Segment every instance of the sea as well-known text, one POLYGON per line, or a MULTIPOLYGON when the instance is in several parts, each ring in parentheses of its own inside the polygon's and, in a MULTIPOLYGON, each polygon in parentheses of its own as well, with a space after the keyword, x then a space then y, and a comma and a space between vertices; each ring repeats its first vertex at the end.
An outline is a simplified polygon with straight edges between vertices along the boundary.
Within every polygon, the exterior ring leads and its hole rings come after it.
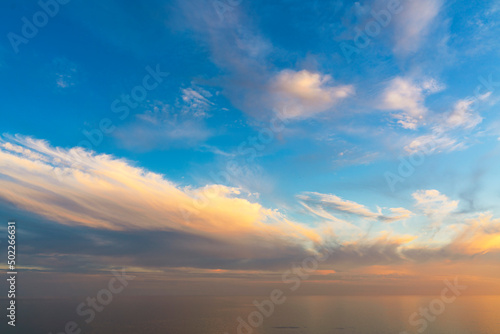
MULTIPOLYGON (((18 299, 15 327, 9 326, 5 314, 0 325, 0 333, 45 334, 232 334, 399 334, 417 333, 438 334, 500 334, 500 296, 461 296, 445 302, 438 296, 290 296, 276 304, 269 301, 269 296, 256 297, 252 296, 122 296, 118 295, 91 318, 89 312, 84 316, 77 314, 77 308, 87 297, 62 298, 18 299)), ((2 299, 3 307, 7 299, 2 299)))

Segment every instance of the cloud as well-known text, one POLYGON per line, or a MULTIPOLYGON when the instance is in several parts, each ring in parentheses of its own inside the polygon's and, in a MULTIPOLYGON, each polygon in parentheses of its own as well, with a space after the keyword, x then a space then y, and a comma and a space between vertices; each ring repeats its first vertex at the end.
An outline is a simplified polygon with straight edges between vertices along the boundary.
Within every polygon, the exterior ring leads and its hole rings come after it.
POLYGON ((222 94, 228 98, 236 108, 240 109, 249 114, 255 116, 270 112, 270 110, 262 110, 263 105, 262 101, 265 88, 271 75, 268 71, 268 56, 273 50, 273 44, 265 38, 253 22, 252 17, 244 13, 244 6, 222 6, 227 10, 223 14, 217 9, 219 2, 195 0, 190 2, 182 1, 176 1, 178 15, 168 23, 175 29, 184 29, 192 31, 193 37, 208 47, 209 58, 218 68, 220 75, 212 80, 213 84, 222 88, 222 94))
POLYGON ((301 201, 309 206, 314 206, 321 209, 323 213, 326 210, 332 210, 338 212, 356 216, 363 218, 388 222, 393 222, 410 218, 413 212, 403 208, 390 208, 389 211, 393 214, 383 214, 380 207, 377 213, 370 210, 363 205, 352 201, 346 200, 332 194, 323 194, 315 192, 308 192, 300 195, 298 197, 301 201))
POLYGON ((429 134, 420 136, 412 140, 409 144, 405 146, 405 150, 410 154, 421 152, 427 154, 443 152, 449 152, 466 148, 467 144, 464 138, 464 131, 476 128, 483 120, 479 113, 472 108, 474 104, 487 101, 491 94, 487 93, 476 98, 467 98, 458 100, 451 111, 435 117, 433 121, 432 132, 429 134))
POLYGON ((155 100, 144 105, 143 108, 146 109, 143 113, 135 115, 135 121, 118 128, 113 134, 120 142, 124 147, 141 150, 150 150, 156 148, 178 147, 198 145, 214 135, 206 126, 204 120, 210 116, 210 112, 215 104, 208 99, 213 95, 202 88, 193 86, 185 89, 181 89, 181 94, 173 106, 162 101, 155 100))
POLYGON ((471 109, 471 105, 474 103, 474 99, 464 99, 458 101, 455 105, 453 110, 448 116, 446 120, 446 126, 451 127, 449 128, 462 127, 468 129, 476 127, 482 121, 482 117, 471 109))
POLYGON ((196 117, 202 117, 207 116, 207 112, 211 109, 214 103, 208 100, 213 95, 207 91, 203 89, 198 87, 197 89, 190 88, 182 89, 182 100, 185 105, 182 111, 184 113, 189 113, 196 117))
POLYGON ((404 208, 389 208, 389 209, 393 214, 393 216, 387 216, 385 220, 390 222, 393 221, 404 220, 410 218, 413 214, 411 211, 404 208))
MULTIPOLYGON (((333 252, 329 263, 335 264, 334 269, 347 270, 352 273, 352 268, 359 267, 369 268, 380 265, 391 265, 392 270, 413 267, 413 270, 420 271, 425 264, 438 267, 454 263, 460 266, 477 256, 490 253, 494 256, 482 260, 493 264, 497 261, 500 254, 500 219, 494 219, 490 213, 482 213, 464 223, 452 226, 447 232, 450 240, 439 244, 434 243, 422 236, 408 235, 398 235, 388 232, 382 232, 370 238, 364 238, 344 242, 337 248, 333 252)), ((466 265, 464 270, 468 272, 470 268, 466 265)), ((488 270, 486 265, 482 270, 488 270)))
POLYGON ((427 155, 430 154, 444 152, 449 152, 465 148, 465 144, 457 140, 446 134, 433 132, 433 133, 427 135, 423 135, 418 137, 414 139, 407 145, 404 148, 407 153, 411 155, 411 154, 422 153, 427 155))
POLYGON ((382 95, 380 105, 380 109, 399 111, 403 113, 392 115, 397 119, 399 124, 404 128, 409 129, 417 129, 418 123, 422 122, 428 111, 424 104, 426 96, 437 92, 444 88, 433 79, 424 81, 420 83, 415 82, 411 78, 396 77, 390 81, 382 95))
POLYGON ((423 43, 424 39, 429 33, 433 22, 440 12, 443 2, 440 0, 422 0, 420 1, 405 1, 403 5, 403 11, 395 16, 395 24, 394 35, 395 39, 394 52, 401 54, 406 54, 417 51, 423 43))
POLYGON ((477 218, 471 219, 459 229, 459 231, 452 243, 445 248, 454 253, 471 254, 471 255, 484 254, 490 252, 500 251, 500 219, 493 219, 492 215, 487 213, 482 213, 477 218))
POLYGON ((52 147, 44 141, 19 136, 13 137, 8 136, 1 140, 0 161, 0 198, 28 211, 65 225, 80 226, 117 231, 163 231, 189 234, 226 242, 237 237, 240 242, 244 239, 257 243, 266 242, 301 247, 320 242, 322 237, 312 229, 292 222, 274 211, 240 197, 239 189, 212 184, 201 188, 180 188, 160 175, 132 166, 129 162, 106 155, 97 155, 81 148, 65 149, 52 147))
MULTIPOLYGON (((293 221, 284 214, 252 201, 239 189, 213 184, 197 188, 177 186, 161 175, 133 166, 130 162, 107 155, 98 155, 80 148, 67 149, 51 147, 47 142, 20 136, 4 136, 0 142, 0 212, 23 212, 29 245, 25 250, 25 265, 49 271, 86 273, 105 270, 111 265, 132 268, 143 273, 143 277, 178 270, 202 284, 215 277, 254 279, 265 271, 270 275, 286 268, 292 263, 327 249, 332 255, 318 270, 328 270, 329 276, 354 268, 378 265, 400 265, 430 261, 438 262, 448 259, 466 259, 473 255, 498 252, 499 221, 490 218, 470 221, 457 228, 453 238, 439 244, 432 243, 422 235, 401 235, 387 231, 376 232, 365 231, 353 224, 353 218, 359 218, 373 222, 391 222, 404 220, 416 215, 405 208, 378 208, 375 212, 361 204, 332 195, 309 192, 297 196, 311 215, 327 220, 308 225, 293 221), (346 220, 335 217, 337 213, 344 214, 346 220)), ((436 190, 418 190, 414 195, 419 211, 429 215, 449 213, 457 208, 458 201, 452 201, 436 190)), ((354 276, 357 272, 343 272, 346 280, 367 279, 354 276)))
POLYGON ((387 264, 401 263, 406 262, 403 253, 405 248, 409 247, 409 244, 413 242, 417 237, 408 235, 398 236, 392 235, 391 233, 383 232, 376 236, 369 239, 363 239, 344 242, 333 254, 331 258, 331 263, 336 263, 338 267, 346 270, 351 268, 387 264))
POLYGON ((52 63, 55 79, 55 83, 57 87, 63 89, 74 86, 78 83, 78 76, 77 65, 69 60, 63 57, 59 57, 54 59, 52 63))
POLYGON ((330 109, 349 96, 355 94, 353 85, 334 84, 331 76, 323 73, 310 71, 305 69, 298 70, 290 68, 281 69, 277 72, 269 69, 276 68, 271 57, 281 53, 265 35, 260 32, 252 16, 245 13, 245 6, 230 6, 228 10, 223 13, 223 18, 218 17, 218 11, 214 9, 211 2, 197 1, 187 2, 179 0, 178 5, 185 20, 179 25, 195 31, 196 37, 201 39, 208 44, 211 54, 210 60, 219 68, 222 74, 212 81, 223 88, 222 92, 231 102, 235 107, 256 118, 264 118, 276 111, 283 118, 305 119, 330 109), (185 26, 188 21, 190 26, 185 26))
POLYGON ((348 166, 357 165, 368 165, 372 163, 380 157, 380 152, 362 152, 356 149, 346 149, 337 155, 337 158, 333 160, 335 166, 344 168, 348 166))
POLYGON ((296 71, 287 69, 280 72, 271 80, 269 91, 272 101, 272 107, 278 110, 283 118, 306 118, 330 109, 336 104, 347 97, 354 94, 354 89, 352 85, 343 85, 333 86, 331 76, 310 72, 306 70, 296 71))
POLYGON ((459 201, 451 201, 446 195, 442 194, 437 190, 419 190, 411 194, 416 201, 416 207, 420 209, 424 214, 431 216, 445 216, 452 212, 457 208, 459 201))

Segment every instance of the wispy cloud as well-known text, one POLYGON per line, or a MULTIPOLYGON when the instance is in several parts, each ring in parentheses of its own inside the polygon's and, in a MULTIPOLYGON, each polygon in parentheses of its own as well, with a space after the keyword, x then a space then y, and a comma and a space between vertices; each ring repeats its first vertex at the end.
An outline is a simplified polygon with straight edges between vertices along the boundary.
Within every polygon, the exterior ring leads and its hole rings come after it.
POLYGON ((442 0, 423 0, 419 1, 405 1, 403 7, 403 11, 395 17, 396 26, 395 29, 395 39, 394 52, 402 54, 406 54, 417 51, 423 43, 426 37, 431 31, 432 24, 440 12, 441 8, 443 4, 442 0))
POLYGON ((54 73, 55 79, 55 84, 58 88, 63 89, 76 85, 78 81, 77 75, 78 77, 77 65, 73 62, 64 57, 59 57, 54 59, 52 65, 54 73))
POLYGON ((419 136, 411 141, 409 144, 404 147, 405 151, 409 154, 422 153, 427 154, 431 154, 445 152, 449 152, 466 148, 465 147, 465 144, 455 139, 448 135, 441 133, 431 133, 431 134, 419 136))
POLYGON ((211 93, 199 87, 192 86, 181 90, 180 98, 172 105, 156 100, 147 103, 142 106, 145 110, 143 113, 137 114, 134 121, 119 128, 113 134, 119 141, 124 146, 128 148, 146 151, 156 148, 181 147, 193 146, 203 142, 214 134, 208 129, 205 123, 205 119, 211 116, 210 112, 214 109, 214 103, 210 101, 211 93))
POLYGON ((482 121, 482 117, 476 112, 472 110, 471 106, 475 101, 471 99, 465 99, 463 100, 459 100, 455 105, 451 113, 447 115, 446 124, 449 128, 462 127, 468 129, 476 127, 482 121))
POLYGON ((182 112, 191 114, 195 117, 203 117, 207 116, 207 113, 211 108, 215 104, 208 99, 213 96, 211 93, 199 87, 190 88, 182 89, 182 100, 184 104, 182 112))
POLYGON ((444 152, 448 152, 465 149, 469 146, 464 134, 472 133, 483 120, 483 119, 477 110, 478 104, 490 101, 491 91, 476 98, 466 98, 458 100, 453 106, 450 111, 439 115, 433 115, 431 129, 431 133, 419 136, 414 139, 405 146, 405 150, 410 154, 421 152, 428 154, 444 152))
POLYGON ((298 196, 299 199, 309 205, 313 205, 318 206, 324 209, 352 215, 367 219, 378 220, 388 222, 393 222, 410 218, 413 212, 403 208, 390 208, 389 210, 392 214, 383 214, 381 208, 379 208, 377 213, 370 210, 363 205, 352 201, 346 200, 332 194, 324 194, 313 192, 308 192, 298 196))

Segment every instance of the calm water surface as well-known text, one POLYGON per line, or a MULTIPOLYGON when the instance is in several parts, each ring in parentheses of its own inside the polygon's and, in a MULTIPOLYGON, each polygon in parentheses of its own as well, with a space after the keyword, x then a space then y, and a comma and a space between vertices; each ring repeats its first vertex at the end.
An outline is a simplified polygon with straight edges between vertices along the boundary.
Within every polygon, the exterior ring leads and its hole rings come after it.
MULTIPOLYGON (((267 297, 135 297, 117 296, 90 324, 85 324, 85 318, 76 314, 76 306, 86 299, 55 299, 19 300, 18 325, 14 330, 6 327, 4 321, 0 327, 0 333, 19 333, 26 334, 45 333, 65 333, 64 326, 69 321, 74 321, 81 327, 81 334, 166 334, 232 334, 237 333, 238 317, 248 321, 248 316, 258 309, 252 304, 254 300, 262 301, 267 297)), ((282 305, 277 305, 273 313, 257 328, 243 329, 241 333, 250 334, 358 334, 399 333, 405 330, 409 333, 415 333, 423 325, 410 325, 408 318, 422 307, 428 307, 435 296, 359 297, 307 296, 289 297, 282 305)), ((445 310, 432 321, 427 321, 428 326, 424 332, 430 334, 487 334, 500 333, 500 296, 476 297, 461 296, 455 302, 446 305, 445 310)), ((425 319, 418 315, 414 320, 425 319)))

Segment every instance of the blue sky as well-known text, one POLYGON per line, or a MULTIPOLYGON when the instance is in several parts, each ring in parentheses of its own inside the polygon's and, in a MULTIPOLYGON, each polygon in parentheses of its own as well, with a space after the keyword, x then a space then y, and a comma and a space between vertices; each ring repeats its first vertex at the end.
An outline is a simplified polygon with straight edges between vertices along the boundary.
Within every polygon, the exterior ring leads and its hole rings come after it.
MULTIPOLYGON (((172 226, 174 211, 154 213, 168 221, 168 228, 144 212, 160 196, 154 191, 179 192, 173 199, 206 197, 205 189, 220 189, 196 214, 208 221, 217 205, 231 205, 260 206, 268 219, 293 222, 324 237, 326 228, 336 241, 359 243, 366 239, 380 240, 380 236, 413 236, 417 241, 403 242, 397 247, 445 247, 464 241, 459 236, 481 217, 492 217, 484 231, 496 230, 500 181, 498 177, 500 128, 498 109, 500 83, 499 4, 494 1, 295 1, 196 0, 188 1, 73 1, 57 5, 57 12, 39 27, 35 37, 23 38, 23 16, 30 22, 42 8, 34 1, 4 1, 2 5, 0 63, 2 102, 0 129, 3 158, 2 185, 11 189, 0 191, 4 218, 15 214, 36 224, 55 224, 56 228, 90 228, 93 232, 126 231, 141 228, 108 211, 122 210, 120 204, 110 201, 98 210, 91 203, 102 182, 121 183, 144 192, 137 204, 140 219, 152 219, 155 223, 143 222, 147 230, 165 230, 192 235, 218 233, 216 227, 191 231, 172 226), (41 186, 91 210, 87 213, 37 190, 41 186)), ((288 259, 297 248, 307 253, 329 242, 312 238, 315 247, 280 226, 293 250, 282 255, 288 259)), ((207 268, 237 268, 241 266, 208 259, 206 264, 190 264, 207 268)), ((49 270, 66 270, 63 263, 51 266, 33 256, 31 265, 49 270)), ((249 233, 259 234, 258 217, 249 233)), ((156 266, 180 267, 167 261, 156 266)), ((249 250, 257 264, 261 256, 249 250)), ((131 197, 123 201, 134 205, 131 197)))

